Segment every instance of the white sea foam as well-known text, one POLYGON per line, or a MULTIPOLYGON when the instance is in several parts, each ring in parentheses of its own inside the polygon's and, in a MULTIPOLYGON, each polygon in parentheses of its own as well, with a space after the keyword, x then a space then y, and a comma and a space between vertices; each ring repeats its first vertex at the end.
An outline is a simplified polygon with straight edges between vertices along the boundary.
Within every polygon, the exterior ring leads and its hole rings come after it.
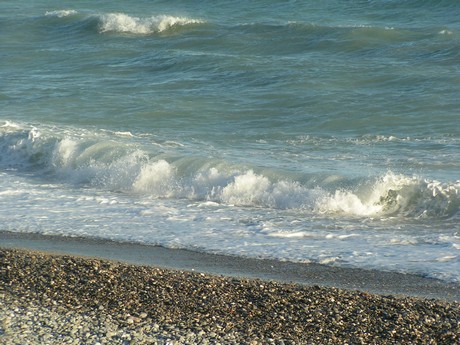
POLYGON ((96 132, 83 135, 69 131, 33 127, 25 130, 19 125, 7 122, 0 127, 0 147, 2 151, 0 162, 4 167, 12 167, 24 171, 31 171, 48 176, 52 174, 61 181, 88 185, 106 190, 133 192, 157 198, 180 198, 246 207, 259 207, 281 210, 292 209, 315 212, 320 215, 327 215, 359 217, 407 217, 411 218, 448 217, 457 214, 460 202, 460 182, 443 182, 389 172, 375 179, 363 179, 357 184, 351 184, 344 178, 333 175, 316 178, 316 187, 311 187, 311 182, 306 185, 282 176, 274 178, 239 165, 229 169, 211 160, 189 157, 179 160, 171 160, 148 153, 150 148, 130 144, 133 136, 120 136, 116 133, 107 132, 102 136, 96 132))
POLYGON ((6 132, 19 130, 22 127, 18 124, 10 121, 5 121, 5 123, 4 124, 0 126, 1 129, 2 127, 2 131, 6 132))
POLYGON ((390 240, 390 243, 394 245, 398 245, 407 246, 417 245, 419 243, 417 239, 415 238, 409 238, 406 237, 402 238, 394 238, 390 240))
POLYGON ((267 177, 255 175, 252 171, 248 171, 245 175, 236 176, 234 181, 224 188, 222 195, 223 201, 230 204, 245 205, 256 205, 260 203, 266 203, 270 202, 270 195, 269 191, 271 184, 267 177))
POLYGON ((320 192, 306 188, 297 183, 284 180, 273 182, 269 180, 266 176, 256 174, 250 170, 234 177, 234 180, 224 187, 221 194, 221 200, 225 203, 238 205, 271 207, 279 209, 300 208, 313 205, 315 199, 320 192))
POLYGON ((134 137, 132 133, 128 131, 118 131, 114 132, 114 134, 119 136, 126 137, 134 137))
MULTIPOLYGON (((164 14, 147 17, 141 17, 133 16, 123 13, 106 13, 102 14, 88 13, 82 13, 83 18, 88 19, 94 19, 98 21, 98 27, 100 32, 130 33, 131 34, 145 35, 163 32, 176 27, 181 27, 192 24, 199 24, 204 22, 203 20, 178 16, 166 15, 164 14)), ((77 10, 70 9, 60 10, 47 11, 45 14, 46 17, 62 18, 80 14, 77 10)))
POLYGON ((443 35, 452 35, 453 33, 452 31, 445 29, 438 32, 440 33, 438 34, 443 35))
POLYGON ((78 13, 76 10, 70 9, 66 9, 68 10, 60 10, 48 11, 44 14, 47 16, 57 17, 60 18, 69 16, 74 15, 78 13))
POLYGON ((449 256, 443 256, 438 258, 437 261, 440 262, 444 262, 453 261, 457 259, 458 257, 459 256, 451 255, 449 256))
POLYGON ((184 17, 180 17, 165 15, 161 15, 143 18, 132 16, 122 13, 109 13, 101 16, 100 31, 103 32, 114 32, 138 34, 147 35, 145 34, 159 33, 174 27, 192 24, 202 23, 202 20, 184 17))
POLYGON ((143 166, 133 185, 134 190, 141 192, 146 192, 154 195, 158 197, 171 197, 174 195, 175 175, 175 170, 173 166, 164 160, 160 160, 143 166))
POLYGON ((268 236, 274 237, 287 238, 299 238, 312 237, 316 237, 319 235, 315 233, 310 233, 303 231, 288 232, 284 231, 285 232, 271 232, 268 236))
POLYGON ((361 236, 355 233, 345 234, 341 234, 322 232, 315 232, 299 231, 291 232, 286 231, 282 232, 272 232, 267 235, 272 237, 287 238, 300 238, 298 239, 305 238, 315 239, 336 240, 345 240, 351 238, 361 236))
POLYGON ((328 258, 323 258, 319 260, 319 264, 320 263, 324 265, 328 265, 336 262, 340 260, 340 258, 336 257, 326 257, 328 258))
POLYGON ((448 184, 437 181, 428 181, 415 177, 400 175, 389 172, 374 182, 371 188, 366 190, 367 193, 360 193, 350 190, 338 190, 319 201, 316 206, 319 212, 345 214, 357 216, 380 216, 405 215, 413 217, 434 216, 448 216, 458 212, 460 183, 454 183, 448 184))

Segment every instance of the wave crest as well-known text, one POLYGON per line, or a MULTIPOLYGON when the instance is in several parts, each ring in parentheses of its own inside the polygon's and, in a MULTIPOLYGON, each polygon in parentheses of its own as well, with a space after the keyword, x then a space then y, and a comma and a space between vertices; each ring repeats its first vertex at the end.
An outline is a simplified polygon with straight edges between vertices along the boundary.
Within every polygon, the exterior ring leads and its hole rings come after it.
POLYGON ((460 204, 460 181, 449 183, 425 180, 417 177, 410 177, 389 172, 359 193, 355 191, 339 189, 328 195, 318 202, 317 210, 322 213, 335 213, 356 216, 384 217, 401 216, 413 218, 436 217, 449 217, 458 213, 460 204))
POLYGON ((66 17, 77 14, 78 13, 76 10, 72 10, 68 9, 70 10, 61 10, 47 11, 45 14, 45 16, 52 17, 57 17, 59 18, 66 17))
POLYGON ((138 17, 129 15, 125 13, 95 13, 70 9, 54 10, 45 12, 44 18, 48 24, 55 25, 59 25, 59 23, 65 23, 66 27, 61 27, 61 30, 67 31, 70 29, 87 31, 85 30, 95 31, 99 33, 121 33, 139 35, 147 35, 165 32, 188 25, 204 23, 203 20, 179 16, 175 16, 163 14, 146 17, 138 17))
POLYGON ((100 32, 114 32, 123 33, 142 34, 144 35, 163 32, 174 27, 192 24, 202 23, 203 21, 195 19, 165 15, 154 16, 146 18, 133 17, 123 13, 109 13, 101 16, 100 28, 100 32))
POLYGON ((72 129, 42 128, 27 128, 7 121, 0 129, 0 166, 2 170, 23 173, 33 176, 50 178, 76 185, 87 185, 100 189, 144 195, 155 198, 173 198, 208 201, 229 205, 278 209, 293 209, 331 216, 376 218, 400 217, 407 218, 444 218, 458 215, 460 204, 460 182, 442 182, 388 172, 379 178, 372 179, 360 178, 351 180, 343 178, 331 186, 327 176, 312 185, 312 180, 319 180, 313 176, 304 183, 294 180, 283 174, 263 173, 255 167, 247 167, 234 162, 224 162, 216 159, 190 156, 179 159, 156 152, 150 143, 132 142, 133 136, 120 136, 116 133, 87 131, 82 132, 72 129))

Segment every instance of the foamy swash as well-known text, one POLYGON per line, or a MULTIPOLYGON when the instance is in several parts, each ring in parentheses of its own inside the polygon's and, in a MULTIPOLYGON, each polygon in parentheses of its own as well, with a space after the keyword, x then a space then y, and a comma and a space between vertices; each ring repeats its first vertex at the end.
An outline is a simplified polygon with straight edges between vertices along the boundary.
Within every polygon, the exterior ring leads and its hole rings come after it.
POLYGON ((337 175, 309 176, 310 182, 304 183, 291 179, 279 172, 258 172, 260 169, 218 159, 170 154, 161 142, 151 145, 129 133, 78 131, 66 129, 35 128, 29 129, 7 121, 0 129, 1 168, 29 174, 33 174, 38 178, 49 176, 57 183, 65 182, 77 186, 89 186, 109 191, 118 191, 141 194, 157 198, 172 198, 209 201, 231 205, 280 209, 303 209, 320 214, 341 214, 349 216, 374 217, 391 217, 395 216, 414 218, 448 217, 457 216, 460 204, 460 181, 452 182, 429 181, 419 177, 402 175, 389 172, 377 177, 361 178, 356 183, 337 175))

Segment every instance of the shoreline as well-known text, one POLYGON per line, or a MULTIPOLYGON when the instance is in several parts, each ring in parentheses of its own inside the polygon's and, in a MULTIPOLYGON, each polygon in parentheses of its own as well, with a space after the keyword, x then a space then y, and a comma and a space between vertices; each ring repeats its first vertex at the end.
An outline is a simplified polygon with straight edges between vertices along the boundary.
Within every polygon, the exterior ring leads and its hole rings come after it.
POLYGON ((453 344, 460 340, 460 303, 421 298, 386 296, 342 289, 244 278, 234 278, 181 270, 173 270, 78 256, 20 249, 0 249, 0 341, 10 344, 41 343, 52 344, 230 344, 364 344, 426 343, 453 344))
POLYGON ((298 263, 266 259, 247 258, 203 253, 182 249, 171 249, 163 247, 130 243, 121 243, 108 240, 56 236, 26 233, 19 233, 0 231, 0 248, 12 248, 42 251, 50 254, 69 255, 116 261, 123 263, 170 269, 196 272, 238 278, 258 279, 283 283, 294 283, 309 286, 314 285, 366 292, 383 295, 406 296, 421 298, 444 300, 454 302, 460 302, 460 284, 449 283, 434 279, 411 274, 353 268, 328 266, 314 263, 298 263))

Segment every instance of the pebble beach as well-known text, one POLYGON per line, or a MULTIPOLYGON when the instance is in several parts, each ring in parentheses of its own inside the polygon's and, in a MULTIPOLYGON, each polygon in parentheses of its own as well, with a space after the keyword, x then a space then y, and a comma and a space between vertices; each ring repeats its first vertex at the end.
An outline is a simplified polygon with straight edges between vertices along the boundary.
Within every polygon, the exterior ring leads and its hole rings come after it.
POLYGON ((35 251, 12 249, 0 249, 0 344, 458 344, 460 340, 460 304, 454 301, 383 295, 334 288, 219 276, 201 273, 127 264, 115 261, 67 255, 58 255, 35 251))

